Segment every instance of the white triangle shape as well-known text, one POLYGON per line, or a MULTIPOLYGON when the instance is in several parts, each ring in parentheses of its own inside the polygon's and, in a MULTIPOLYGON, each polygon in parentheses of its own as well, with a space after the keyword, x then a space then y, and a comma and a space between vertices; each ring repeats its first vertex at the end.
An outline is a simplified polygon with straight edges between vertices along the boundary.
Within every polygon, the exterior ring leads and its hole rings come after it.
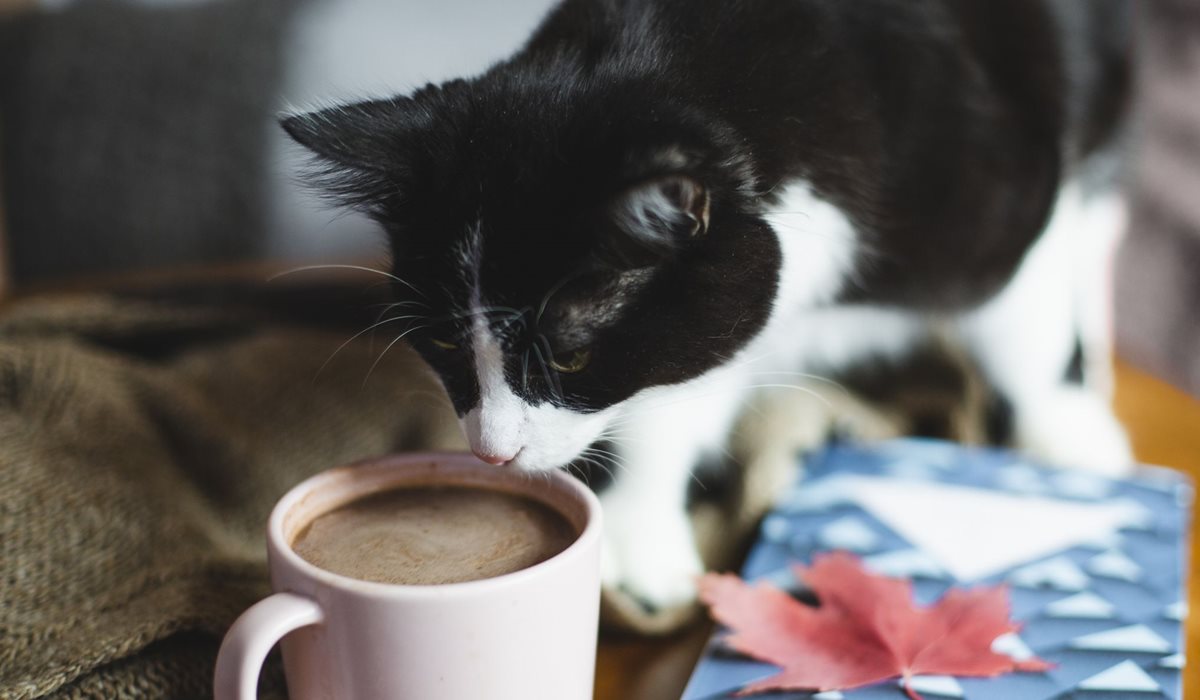
POLYGON ((1171 620, 1182 622, 1188 616, 1188 605, 1187 601, 1178 601, 1168 606, 1164 611, 1164 617, 1171 620))
POLYGON ((1058 492, 1068 497, 1083 500, 1097 500, 1107 497, 1113 489, 1113 484, 1111 480, 1081 471, 1071 470, 1065 470, 1053 475, 1052 480, 1058 492))
POLYGON ((1077 687, 1082 690, 1117 692, 1161 692, 1161 687, 1141 667, 1131 660, 1126 660, 1080 682, 1077 687))
POLYGON ((1117 515, 1121 523, 1120 528, 1148 531, 1153 529, 1154 523, 1154 514, 1145 506, 1132 498, 1124 497, 1110 500, 1109 505, 1117 515))
POLYGON ((1116 609, 1110 602, 1093 593, 1087 591, 1055 601, 1047 605, 1044 610, 1047 616, 1055 618, 1090 619, 1109 619, 1114 616, 1116 609))
POLYGON ((1140 580, 1142 575, 1141 567, 1122 553, 1117 551, 1109 551, 1090 559, 1087 564, 1088 571, 1097 576, 1122 580, 1130 582, 1136 582, 1140 580))
POLYGON ((1183 653, 1177 653, 1170 656, 1165 657, 1159 660, 1157 664, 1159 667, 1179 670, 1185 667, 1185 657, 1183 653))
POLYGON ((1027 588, 1039 588, 1048 587, 1055 590, 1077 592, 1086 589, 1091 579, 1072 561, 1065 557, 1057 557, 1052 559, 1015 570, 1009 575, 1009 580, 1015 585, 1027 588))
POLYGON ((878 545, 880 536, 859 518, 852 516, 845 516, 826 525, 818 531, 818 540, 822 546, 831 549, 841 549, 861 553, 875 549, 878 545))
POLYGON ((1102 533, 1091 539, 1081 542, 1079 546, 1091 549, 1099 550, 1103 552, 1119 548, 1123 543, 1124 540, 1120 532, 1109 532, 1102 533))
POLYGON ((1169 653, 1173 651, 1171 644, 1145 625, 1138 624, 1091 634, 1072 639, 1070 643, 1071 648, 1084 650, 1128 652, 1143 653, 1169 653))
POLYGON ((855 502, 918 549, 928 553, 947 572, 962 582, 977 580, 1053 554, 1114 532, 1130 520, 1128 504, 1070 502, 1049 498, 1011 495, 989 490, 945 484, 908 481, 886 477, 844 476, 807 498, 809 505, 844 501, 855 502))
POLYGON ((866 568, 877 574, 897 578, 923 578, 935 580, 945 580, 945 574, 935 561, 923 552, 913 549, 906 549, 876 555, 864 558, 863 563, 866 568))
POLYGON ((913 676, 909 681, 908 685, 918 694, 926 694, 944 697, 957 698, 964 698, 964 692, 961 686, 955 678, 948 676, 913 676))
POLYGON ((787 490, 776 504, 780 510, 791 513, 810 513, 826 511, 840 505, 853 502, 851 495, 853 483, 860 477, 836 475, 806 483, 800 488, 787 490))
POLYGON ((991 650, 995 653, 1007 655, 1014 660, 1019 662, 1028 660, 1034 657, 1034 654, 1025 642, 1015 633, 1007 633, 996 638, 991 645, 991 650))

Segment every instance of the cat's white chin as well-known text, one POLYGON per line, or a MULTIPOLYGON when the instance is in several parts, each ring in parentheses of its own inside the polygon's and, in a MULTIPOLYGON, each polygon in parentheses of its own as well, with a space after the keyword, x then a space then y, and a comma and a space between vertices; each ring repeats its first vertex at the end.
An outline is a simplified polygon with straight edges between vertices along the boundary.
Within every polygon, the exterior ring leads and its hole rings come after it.
POLYGON ((595 438, 589 439, 581 438, 564 449, 562 444, 545 445, 548 449, 542 449, 531 444, 527 444, 517 455, 515 459, 508 463, 508 467, 518 469, 523 472, 549 472, 553 469, 563 468, 581 457, 595 438))
POLYGON ((571 454, 556 450, 552 453, 544 453, 524 449, 506 467, 528 472, 539 472, 550 471, 561 468, 577 460, 583 454, 583 448, 571 454))

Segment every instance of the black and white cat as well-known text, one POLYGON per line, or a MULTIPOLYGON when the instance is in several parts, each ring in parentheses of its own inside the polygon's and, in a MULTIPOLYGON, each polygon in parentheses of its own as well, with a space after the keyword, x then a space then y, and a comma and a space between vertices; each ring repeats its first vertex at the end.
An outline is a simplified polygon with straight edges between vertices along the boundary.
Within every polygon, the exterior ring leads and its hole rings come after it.
POLYGON ((475 453, 488 463, 535 471, 562 467, 609 439, 620 471, 602 497, 608 518, 605 578, 654 608, 689 601, 700 564, 684 512, 690 470, 705 454, 722 449, 736 412, 767 372, 834 372, 874 358, 899 358, 933 334, 957 338, 1012 408, 1016 444, 1057 462, 1118 471, 1130 462, 1129 447, 1102 394, 1065 379, 1078 339, 1104 336, 1080 291, 1099 279, 1097 255, 1112 200, 1090 175, 1118 129, 1127 84, 1128 2, 1117 0, 565 0, 519 53, 477 77, 424 87, 410 96, 366 101, 289 117, 282 123, 322 164, 317 180, 342 203, 368 211, 390 237, 398 301, 389 318, 442 379, 475 453))

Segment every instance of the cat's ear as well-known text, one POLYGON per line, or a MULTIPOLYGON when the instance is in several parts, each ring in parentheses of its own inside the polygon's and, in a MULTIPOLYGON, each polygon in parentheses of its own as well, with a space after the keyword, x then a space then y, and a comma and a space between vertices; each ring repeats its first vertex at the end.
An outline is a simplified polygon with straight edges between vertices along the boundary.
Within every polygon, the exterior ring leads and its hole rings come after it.
POLYGON ((360 170, 388 170, 403 154, 403 150, 412 132, 417 126, 418 111, 410 98, 397 98, 367 101, 305 113, 285 116, 280 119, 281 126, 294 140, 307 148, 329 165, 360 170))
POLYGON ((358 103, 280 118, 280 124, 293 139, 310 150, 317 158, 315 165, 305 173, 306 179, 317 189, 338 203, 372 212, 421 180, 417 174, 421 161, 418 148, 431 120, 428 111, 406 96, 358 103))
POLYGON ((634 252, 640 248, 642 254, 665 255, 685 245, 691 240, 703 236, 708 230, 710 215, 710 198, 708 190, 697 179, 684 175, 669 175, 647 181, 626 191, 611 204, 610 213, 614 222, 628 242, 634 244, 634 252))

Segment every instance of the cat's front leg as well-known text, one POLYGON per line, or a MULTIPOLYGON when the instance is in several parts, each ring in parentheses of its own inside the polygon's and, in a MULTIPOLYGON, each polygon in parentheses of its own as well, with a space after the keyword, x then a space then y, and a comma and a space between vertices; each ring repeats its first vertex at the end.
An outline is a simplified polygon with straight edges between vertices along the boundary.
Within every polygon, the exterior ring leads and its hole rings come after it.
POLYGON ((600 495, 605 517, 605 546, 603 572, 606 587, 626 593, 652 613, 692 603, 696 595, 695 578, 703 571, 687 510, 687 494, 694 466, 706 451, 722 448, 741 397, 735 377, 719 377, 676 388, 660 389, 636 401, 609 433, 617 455, 614 483, 600 495))
POLYGON ((1090 469, 1112 476, 1123 476, 1134 464, 1127 436, 1112 411, 1104 391, 1105 377, 1089 376, 1088 368, 1108 363, 1109 357, 1086 357, 1088 350, 1107 355, 1105 344, 1089 341, 1087 304, 1103 304, 1103 297, 1097 289, 1081 296, 1079 274, 1098 279, 1100 275, 1083 262, 1091 259, 1091 266, 1103 265, 1103 257, 1088 253, 1088 247, 1113 238, 1105 212, 1111 209, 1104 198, 1084 196, 1079 186, 1068 186, 1061 192, 1052 218, 1040 241, 1029 252, 1010 284, 996 297, 959 322, 968 345, 991 383, 1012 405, 1014 438, 1018 446, 1053 464, 1090 469), (1084 380, 1067 377, 1072 353, 1082 336, 1084 380))

